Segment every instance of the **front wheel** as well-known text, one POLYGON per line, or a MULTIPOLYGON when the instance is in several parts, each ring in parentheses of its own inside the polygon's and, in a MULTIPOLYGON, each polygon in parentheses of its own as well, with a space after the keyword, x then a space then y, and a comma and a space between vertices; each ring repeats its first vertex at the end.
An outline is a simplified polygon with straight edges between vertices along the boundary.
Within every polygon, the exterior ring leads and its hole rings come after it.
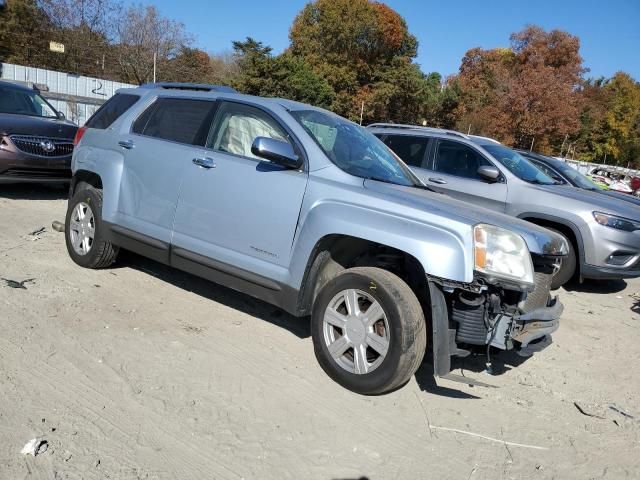
POLYGON ((370 267, 359 267, 343 271, 325 285, 314 302, 312 317, 312 336, 316 357, 322 368, 334 381, 354 392, 370 395, 385 393, 405 384, 421 364, 426 348, 426 327, 422 308, 415 294, 403 280, 388 271, 370 267))
POLYGON ((569 247, 568 255, 562 259, 560 268, 553 277, 550 288, 555 291, 571 280, 572 280, 576 273, 577 265, 577 256, 572 241, 559 231, 548 227, 546 228, 564 237, 569 247))

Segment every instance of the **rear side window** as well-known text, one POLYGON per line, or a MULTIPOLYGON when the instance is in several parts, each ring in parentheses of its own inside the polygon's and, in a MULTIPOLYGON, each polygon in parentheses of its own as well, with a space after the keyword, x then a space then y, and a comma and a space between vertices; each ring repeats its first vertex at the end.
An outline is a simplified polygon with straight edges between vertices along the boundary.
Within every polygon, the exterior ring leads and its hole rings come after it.
POLYGON ((418 167, 423 167, 424 165, 425 155, 428 150, 430 139, 426 137, 419 137, 403 135, 389 135, 384 138, 384 143, 406 163, 411 166, 418 167))
POLYGON ((473 149, 465 145, 458 142, 441 140, 438 144, 436 160, 435 170, 442 173, 470 179, 482 180, 482 178, 477 172, 480 166, 489 166, 491 164, 486 160, 477 152, 473 149))
POLYGON ((204 146, 208 132, 215 110, 215 101, 175 98, 160 98, 147 109, 135 122, 132 129, 133 133, 181 143, 204 146))
POLYGON ((135 103, 139 100, 140 96, 129 94, 116 94, 98 109, 90 118, 86 123, 86 126, 90 128, 102 129, 106 129, 112 124, 135 103))

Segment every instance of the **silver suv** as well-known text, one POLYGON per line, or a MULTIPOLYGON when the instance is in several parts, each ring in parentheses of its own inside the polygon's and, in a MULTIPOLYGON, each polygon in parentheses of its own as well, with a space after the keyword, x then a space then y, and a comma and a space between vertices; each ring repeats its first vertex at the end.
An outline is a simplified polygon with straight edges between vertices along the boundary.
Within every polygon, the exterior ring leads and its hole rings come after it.
POLYGON ((115 261, 119 248, 125 248, 272 303, 297 317, 311 316, 313 346, 320 365, 340 385, 363 394, 381 394, 404 384, 420 365, 430 339, 436 375, 457 379, 450 372, 450 356, 465 356, 475 347, 487 352, 487 345, 528 355, 547 345, 558 324, 563 305, 549 294, 549 283, 560 258, 567 253, 566 241, 549 230, 452 199, 425 188, 408 167, 367 130, 329 112, 292 101, 244 96, 223 87, 183 84, 157 84, 119 91, 79 132, 72 163, 73 177, 65 224, 68 253, 77 264, 89 268, 107 267, 115 261))
POLYGON ((567 239, 570 250, 553 282, 552 288, 557 288, 573 278, 608 279, 632 278, 640 276, 640 210, 636 205, 593 192, 561 184, 536 167, 517 152, 489 138, 465 135, 455 131, 391 124, 372 124, 369 129, 415 170, 417 176, 429 187, 458 199, 517 217, 558 232, 567 239))

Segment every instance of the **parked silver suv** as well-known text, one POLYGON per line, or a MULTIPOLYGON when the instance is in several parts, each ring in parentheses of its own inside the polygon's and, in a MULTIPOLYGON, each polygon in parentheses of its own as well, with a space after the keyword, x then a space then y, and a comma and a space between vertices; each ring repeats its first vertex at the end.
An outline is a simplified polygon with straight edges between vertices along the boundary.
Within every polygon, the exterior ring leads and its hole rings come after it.
POLYGON ((513 150, 489 138, 465 135, 455 131, 391 124, 373 124, 368 129, 382 140, 401 158, 412 167, 419 178, 432 188, 458 199, 517 217, 558 232, 568 240, 570 250, 553 282, 553 288, 557 288, 573 278, 612 279, 640 277, 640 209, 633 204, 593 192, 560 184, 513 150))
POLYGON ((457 378, 450 374, 450 356, 466 356, 474 346, 514 349, 526 356, 550 343, 550 334, 557 329, 563 305, 549 294, 549 283, 561 256, 568 252, 562 237, 535 225, 460 202, 426 189, 408 167, 367 130, 329 112, 300 103, 240 95, 227 88, 206 85, 160 84, 119 91, 79 132, 72 163, 73 177, 65 225, 68 255, 79 265, 90 268, 107 267, 115 261, 119 248, 125 248, 257 297, 299 317, 311 315, 313 344, 319 364, 335 381, 354 391, 366 394, 384 393, 405 383, 420 365, 430 338, 436 375, 457 378))

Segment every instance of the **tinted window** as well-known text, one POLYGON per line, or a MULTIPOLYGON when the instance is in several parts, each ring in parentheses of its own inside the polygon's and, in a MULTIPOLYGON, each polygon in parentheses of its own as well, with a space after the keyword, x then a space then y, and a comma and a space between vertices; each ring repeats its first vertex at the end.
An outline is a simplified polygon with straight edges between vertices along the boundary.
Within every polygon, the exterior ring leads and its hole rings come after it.
POLYGON ((480 166, 491 165, 480 154, 473 149, 461 143, 450 141, 442 140, 438 142, 435 166, 435 170, 442 173, 466 178, 482 180, 477 171, 480 166))
POLYGON ((257 137, 266 137, 285 141, 289 141, 287 133, 283 129, 273 118, 258 108, 246 105, 226 102, 221 105, 216 121, 216 125, 207 143, 207 147, 212 149, 256 159, 262 160, 251 152, 252 144, 257 137))
POLYGON ((132 131, 143 135, 181 143, 204 146, 208 129, 214 112, 215 105, 214 101, 170 98, 160 98, 138 118, 134 124, 132 131))
POLYGON ((389 147, 406 163, 411 166, 418 167, 422 167, 429 144, 430 139, 425 137, 420 137, 400 135, 389 135, 384 139, 385 144, 389 147))
POLYGON ((139 98, 138 96, 129 94, 116 94, 97 110, 86 123, 87 127, 99 129, 106 129, 112 124, 136 102, 139 98))

